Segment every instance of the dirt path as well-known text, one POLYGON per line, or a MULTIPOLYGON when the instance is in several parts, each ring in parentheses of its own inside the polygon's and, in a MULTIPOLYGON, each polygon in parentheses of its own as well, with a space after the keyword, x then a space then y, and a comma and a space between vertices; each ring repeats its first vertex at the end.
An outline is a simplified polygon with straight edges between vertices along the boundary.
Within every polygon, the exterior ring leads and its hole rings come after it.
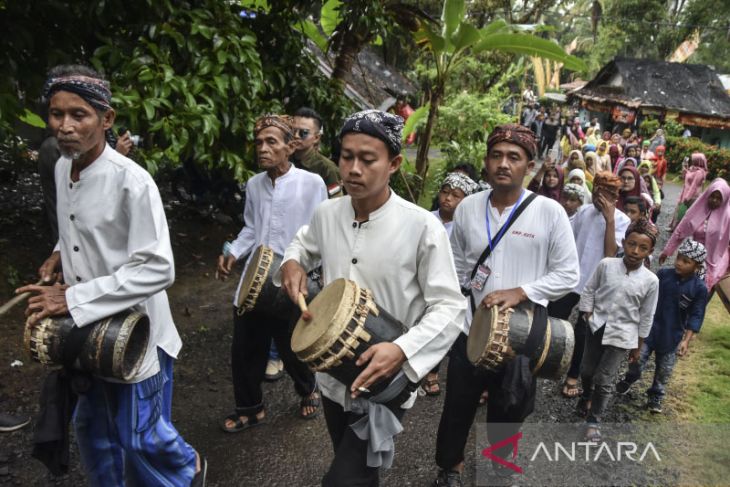
MULTIPOLYGON (((186 439, 208 457, 210 467, 209 486, 316 486, 331 460, 331 451, 323 417, 311 422, 295 418, 298 399, 288 378, 264 386, 269 424, 237 435, 229 435, 220 431, 218 423, 233 407, 230 375, 231 303, 236 281, 221 283, 213 279, 214 263, 224 238, 240 230, 208 220, 202 223, 199 218, 171 204, 168 211, 177 267, 177 281, 170 291, 173 314, 185 344, 176 366, 173 415, 175 423, 186 439)), ((47 230, 43 220, 36 177, 28 176, 15 187, 0 187, 0 274, 0 296, 9 296, 14 284, 35 281, 35 270, 52 248, 42 237, 47 230)), ((382 486, 428 486, 435 475, 434 457, 436 430, 442 407, 443 395, 437 398, 420 398, 404 420, 405 431, 397 440, 397 454, 393 468, 382 475, 382 486)), ((44 369, 30 361, 21 350, 22 310, 17 309, 0 320, 0 411, 37 413, 37 396, 44 369), (9 367, 16 358, 25 362, 22 367, 9 367)), ((71 473, 64 477, 52 480, 41 464, 30 457, 31 428, 0 436, 0 485, 44 486, 48 485, 73 486, 84 485, 74 447, 71 473)), ((579 421, 573 413, 573 402, 559 397, 557 383, 540 380, 536 411, 528 421, 546 423, 579 421)), ((606 420, 618 422, 631 419, 642 399, 638 396, 612 408, 606 420)), ((467 448, 466 485, 473 485, 476 460, 473 433, 467 448)), ((668 201, 675 200, 679 191, 673 185, 666 188, 668 201)), ((560 479, 560 470, 545 471, 545 479, 560 479)), ((665 203, 660 225, 673 210, 671 203, 665 203)), ((486 410, 482 409, 478 421, 484 421, 486 410)))

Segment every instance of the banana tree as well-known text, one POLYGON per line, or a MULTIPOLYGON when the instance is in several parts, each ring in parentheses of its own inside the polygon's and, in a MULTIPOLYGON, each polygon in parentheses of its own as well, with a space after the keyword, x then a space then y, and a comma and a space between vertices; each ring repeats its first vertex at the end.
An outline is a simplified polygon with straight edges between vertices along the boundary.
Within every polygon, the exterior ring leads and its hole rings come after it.
POLYGON ((446 83, 453 69, 470 56, 485 51, 498 51, 549 59, 562 63, 564 68, 579 71, 587 70, 583 61, 566 53, 558 44, 543 38, 524 32, 515 32, 505 21, 497 20, 480 29, 471 24, 466 17, 464 0, 444 0, 441 20, 441 27, 438 31, 425 22, 416 33, 416 41, 432 54, 436 69, 436 76, 429 97, 430 106, 427 121, 419 142, 416 160, 416 169, 422 181, 421 191, 426 178, 429 166, 428 155, 433 129, 437 119, 438 109, 446 94, 446 83))

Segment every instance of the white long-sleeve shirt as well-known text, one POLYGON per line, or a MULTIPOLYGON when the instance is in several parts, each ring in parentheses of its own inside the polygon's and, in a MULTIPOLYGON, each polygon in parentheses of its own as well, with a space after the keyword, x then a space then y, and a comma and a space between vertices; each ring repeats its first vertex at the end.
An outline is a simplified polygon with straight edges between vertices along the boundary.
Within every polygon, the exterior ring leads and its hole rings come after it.
MULTIPOLYGON (((555 201, 538 195, 518 218, 504 235, 485 262, 491 272, 481 291, 473 290, 476 305, 488 294, 495 291, 522 287, 529 300, 544 306, 568 293, 578 282, 578 260, 570 224, 564 209, 555 201)), ((469 196, 462 201, 455 212, 451 241, 457 274, 463 287, 470 287, 470 277, 475 264, 487 245, 488 239, 486 213, 489 207, 489 220, 491 235, 494 240, 499 230, 506 222, 513 208, 507 206, 501 214, 492 206, 489 196, 493 191, 489 190, 469 196)), ((464 332, 468 334, 471 322, 471 309, 464 324, 464 332)), ((530 190, 525 190, 524 199, 530 194, 530 190)))
MULTIPOLYGON (((301 227, 309 223, 316 207, 328 198, 326 186, 319 175, 291 166, 286 173, 276 178, 274 185, 266 172, 259 173, 248 181, 246 191, 246 201, 244 211, 244 226, 237 237, 232 243, 230 253, 238 259, 248 254, 262 244, 272 248, 277 254, 282 255, 296 233, 301 227)), ((243 271, 233 300, 236 306, 238 295, 245 271, 243 271)))
MULTIPOLYGON (((593 204, 580 206, 571 223, 574 235, 580 263, 580 279, 578 285, 574 288, 573 292, 578 294, 582 293, 586 283, 595 270, 599 263, 604 257, 604 239, 606 224, 604 216, 593 204)), ((623 238, 630 221, 629 217, 616 208, 614 214, 615 239, 617 247, 621 251, 623 238)))
POLYGON ((642 264, 638 269, 628 272, 622 258, 609 257, 602 259, 587 283, 579 301, 579 311, 593 313, 588 321, 592 333, 605 325, 602 343, 626 349, 638 348, 638 337, 645 338, 650 334, 658 298, 659 283, 657 276, 642 264))
MULTIPOLYGON (((372 291, 374 300, 408 328, 408 332, 394 341, 403 351, 407 359, 402 368, 411 381, 419 381, 442 359, 461 330, 466 301, 462 295, 457 281, 447 234, 442 224, 425 210, 414 205, 392 193, 385 205, 370 214, 368 221, 357 223, 350 196, 327 201, 318 206, 310 225, 301 228, 285 252, 284 261, 296 260, 306 269, 311 269, 321 258, 325 285, 339 278, 347 278, 372 291)), ((317 378, 324 396, 345 406, 350 396, 347 387, 326 373, 318 373, 317 378)), ((412 405, 410 400, 403 408, 412 405)))
POLYGON ((160 346, 169 356, 176 357, 182 344, 172 318, 165 289, 174 283, 175 272, 167 222, 157 186, 149 174, 133 161, 123 156, 107 145, 98 159, 80 173, 79 182, 70 181, 72 161, 64 157, 60 158, 55 169, 57 193, 57 214, 59 226, 59 245, 65 282, 70 285, 65 294, 69 310, 77 326, 82 327, 114 314, 134 307, 148 315, 150 322, 150 338, 144 360, 138 373, 130 382, 139 382, 157 373, 159 369, 156 348, 160 346))

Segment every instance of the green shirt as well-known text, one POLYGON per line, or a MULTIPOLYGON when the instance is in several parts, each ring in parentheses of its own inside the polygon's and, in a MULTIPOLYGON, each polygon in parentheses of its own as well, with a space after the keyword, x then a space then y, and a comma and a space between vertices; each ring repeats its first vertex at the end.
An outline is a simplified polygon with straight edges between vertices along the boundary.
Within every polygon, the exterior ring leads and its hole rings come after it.
POLYGON ((324 181, 329 191, 330 187, 334 185, 339 185, 340 179, 339 170, 336 164, 316 150, 312 150, 300 163, 303 168, 310 172, 320 175, 324 181))

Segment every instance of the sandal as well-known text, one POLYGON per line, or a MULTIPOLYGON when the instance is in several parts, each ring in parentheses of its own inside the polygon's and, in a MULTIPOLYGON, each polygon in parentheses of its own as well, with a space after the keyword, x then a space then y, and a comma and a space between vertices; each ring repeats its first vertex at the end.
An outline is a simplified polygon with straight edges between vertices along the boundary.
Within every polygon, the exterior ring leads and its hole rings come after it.
POLYGON ((249 428, 259 425, 264 423, 266 417, 259 419, 255 414, 252 416, 239 415, 236 413, 232 413, 223 420, 220 425, 222 430, 227 433, 237 433, 249 428), (234 423, 233 427, 226 426, 227 421, 230 421, 234 423), (240 416, 246 417, 247 421, 242 421, 240 416))
POLYGON ((578 387, 577 382, 571 384, 566 380, 563 384, 561 393, 564 397, 572 399, 582 394, 582 389, 578 387))
POLYGON ((602 436, 599 428, 597 424, 591 424, 593 423, 587 425, 584 439, 586 442, 595 443, 600 443, 602 439, 602 436))
POLYGON ((306 420, 311 420, 317 418, 319 415, 319 410, 321 402, 319 394, 316 390, 307 396, 302 398, 299 404, 299 418, 306 420), (315 408, 313 412, 309 414, 306 414, 302 411, 307 407, 315 408))
POLYGON ((441 392, 440 388, 439 379, 437 378, 435 379, 426 379, 422 387, 427 396, 438 396, 441 392))

